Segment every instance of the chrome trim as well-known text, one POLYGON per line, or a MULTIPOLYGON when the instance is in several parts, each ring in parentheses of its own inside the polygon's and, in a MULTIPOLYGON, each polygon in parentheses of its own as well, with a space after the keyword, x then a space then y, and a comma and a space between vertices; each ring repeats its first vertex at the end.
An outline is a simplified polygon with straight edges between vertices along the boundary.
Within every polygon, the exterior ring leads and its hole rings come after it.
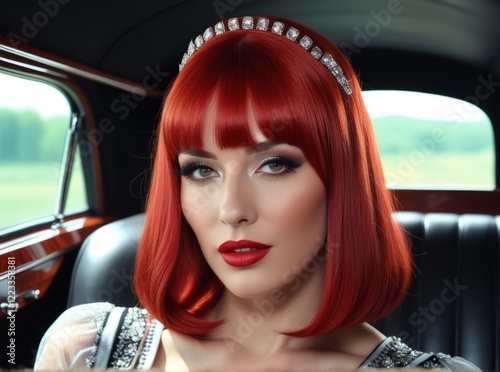
MULTIPOLYGON (((148 95, 148 91, 138 84, 123 82, 116 79, 92 72, 86 71, 82 69, 74 67, 64 63, 59 62, 30 53, 2 44, 0 44, 0 50, 16 56, 54 68, 67 73, 110 86, 135 94, 146 96, 148 95)), ((36 67, 28 65, 26 67, 37 70, 36 67)))
MULTIPOLYGON (((5 58, 0 56, 0 61, 3 62, 16 66, 28 69, 46 74, 55 76, 60 78, 67 79, 68 77, 69 76, 53 71, 49 70, 49 69, 32 65, 18 61, 10 59, 5 58)), ((1 49, 1 44, 0 47, 1 49)))
POLYGON ((81 125, 81 116, 77 113, 73 112, 71 118, 63 154, 62 165, 61 171, 59 177, 59 182, 58 195, 54 212, 56 220, 52 225, 53 230, 59 228, 64 221, 64 210, 69 189, 72 172, 77 145, 78 136, 81 125))

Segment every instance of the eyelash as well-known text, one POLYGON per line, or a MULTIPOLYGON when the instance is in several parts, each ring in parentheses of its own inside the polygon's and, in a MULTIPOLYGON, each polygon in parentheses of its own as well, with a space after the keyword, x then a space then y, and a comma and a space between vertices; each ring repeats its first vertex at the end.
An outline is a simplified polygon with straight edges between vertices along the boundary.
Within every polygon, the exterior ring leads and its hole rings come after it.
POLYGON ((195 183, 202 183, 206 182, 209 178, 200 179, 193 177, 193 173, 197 170, 202 169, 209 169, 214 172, 214 169, 210 166, 206 164, 199 162, 191 162, 181 167, 177 171, 178 175, 185 177, 188 181, 195 183))
POLYGON ((261 172, 267 177, 276 178, 280 177, 295 171, 295 170, 302 165, 301 163, 288 158, 278 156, 269 157, 264 159, 259 165, 259 169, 261 169, 267 165, 276 164, 285 166, 285 170, 277 173, 265 173, 261 172))
MULTIPOLYGON (((278 178, 295 171, 299 167, 302 165, 301 163, 288 158, 278 156, 274 156, 263 159, 259 164, 258 170, 260 170, 265 166, 275 164, 282 165, 286 168, 282 171, 277 173, 273 173, 257 172, 262 174, 266 177, 269 177, 274 179, 278 178)), ((202 178, 202 179, 193 177, 193 173, 197 170, 204 169, 211 170, 212 172, 216 172, 211 166, 201 162, 191 162, 183 166, 178 169, 177 173, 181 176, 185 177, 188 181, 199 184, 202 184, 208 181, 211 177, 202 178)))

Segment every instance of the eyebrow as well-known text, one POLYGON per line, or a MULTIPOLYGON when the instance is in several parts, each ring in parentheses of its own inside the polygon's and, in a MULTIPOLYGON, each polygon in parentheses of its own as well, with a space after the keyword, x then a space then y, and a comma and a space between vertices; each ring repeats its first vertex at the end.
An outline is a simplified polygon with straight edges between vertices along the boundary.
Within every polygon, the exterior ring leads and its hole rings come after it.
MULTIPOLYGON (((262 152, 280 144, 280 142, 268 141, 264 142, 260 142, 253 146, 246 147, 245 151, 247 155, 248 154, 252 154, 262 152)), ((207 151, 198 149, 184 149, 179 152, 179 154, 186 154, 194 156, 212 159, 216 159, 215 155, 207 151)))

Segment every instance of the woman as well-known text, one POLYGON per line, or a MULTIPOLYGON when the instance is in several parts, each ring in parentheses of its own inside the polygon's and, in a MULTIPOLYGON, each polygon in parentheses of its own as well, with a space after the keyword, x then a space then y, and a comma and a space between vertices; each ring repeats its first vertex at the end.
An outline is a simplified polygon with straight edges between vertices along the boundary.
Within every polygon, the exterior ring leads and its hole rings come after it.
POLYGON ((144 233, 137 257, 135 288, 143 308, 124 309, 108 304, 89 304, 70 309, 52 326, 42 342, 36 364, 37 370, 84 366, 95 367, 209 370, 248 369, 322 370, 339 368, 416 366, 475 370, 474 366, 460 358, 414 351, 396 338, 384 336, 367 323, 389 314, 405 295, 411 276, 411 259, 405 236, 392 218, 392 204, 385 185, 372 129, 355 75, 346 58, 328 40, 312 30, 291 21, 272 17, 241 17, 218 23, 196 38, 181 61, 180 72, 166 99, 161 121, 144 233))

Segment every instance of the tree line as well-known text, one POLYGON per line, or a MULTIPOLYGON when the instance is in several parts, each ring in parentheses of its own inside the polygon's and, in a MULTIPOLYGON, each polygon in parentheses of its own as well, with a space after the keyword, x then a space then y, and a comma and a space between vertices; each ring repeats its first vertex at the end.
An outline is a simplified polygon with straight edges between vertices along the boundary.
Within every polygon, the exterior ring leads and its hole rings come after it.
POLYGON ((35 111, 28 109, 21 109, 17 110, 9 108, 0 108, 0 163, 27 162, 59 162, 61 161, 70 118, 64 115, 45 118, 35 111))
POLYGON ((404 153, 415 148, 424 146, 431 147, 433 152, 442 153, 468 153, 489 150, 494 151, 494 138, 491 124, 485 123, 472 123, 436 122, 426 120, 394 116, 393 117, 377 118, 372 120, 378 143, 381 152, 385 154, 395 154, 404 153))

